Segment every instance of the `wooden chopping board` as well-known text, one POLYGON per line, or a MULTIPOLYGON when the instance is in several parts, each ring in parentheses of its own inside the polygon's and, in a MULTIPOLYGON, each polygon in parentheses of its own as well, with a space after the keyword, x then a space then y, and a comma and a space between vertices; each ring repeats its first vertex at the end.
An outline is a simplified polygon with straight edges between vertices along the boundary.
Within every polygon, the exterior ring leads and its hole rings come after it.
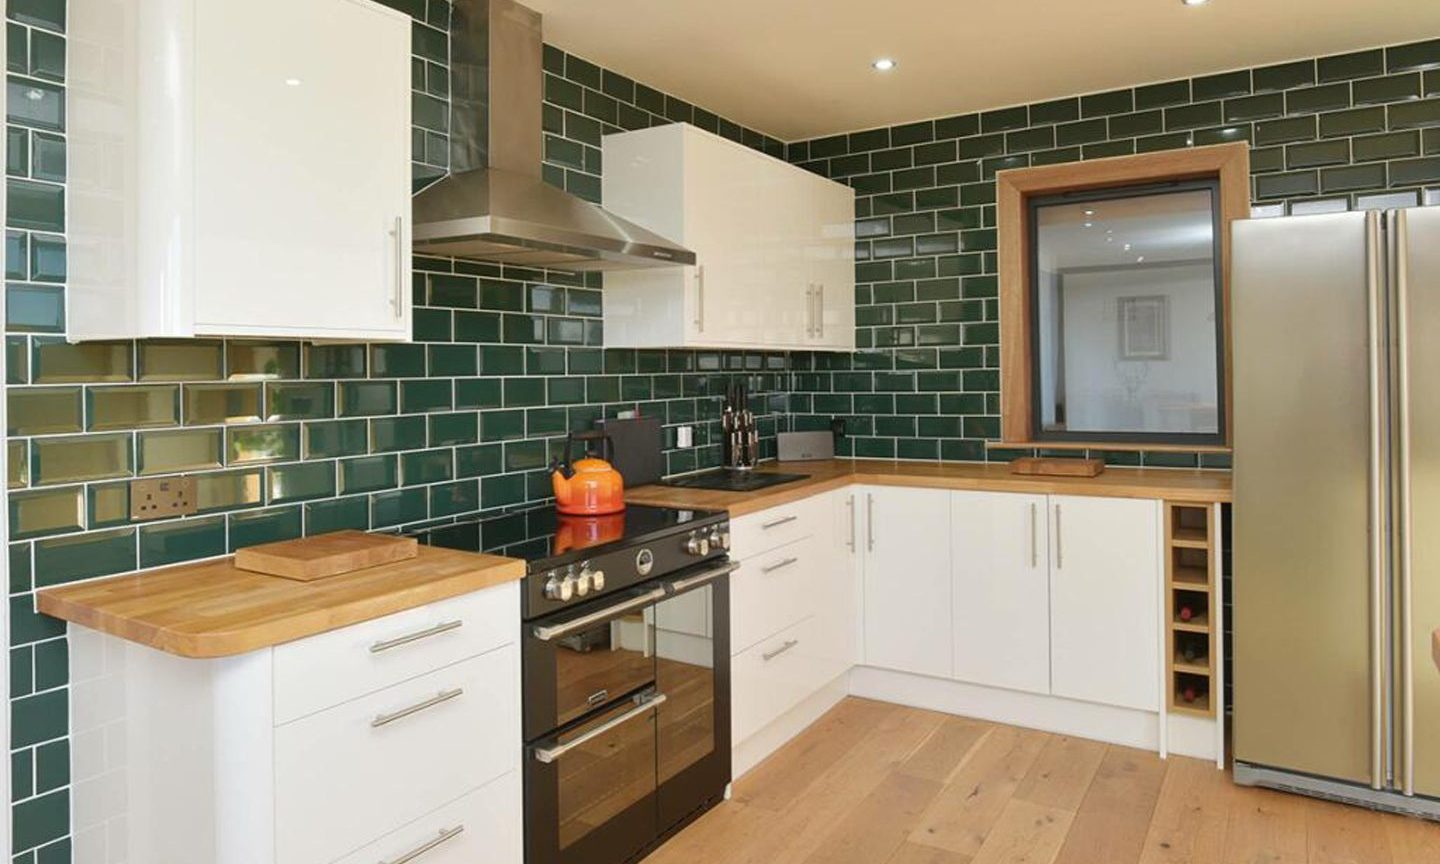
POLYGON ((238 549, 233 560, 236 568, 299 581, 311 581, 413 558, 419 553, 416 538, 368 533, 356 530, 346 530, 238 549))

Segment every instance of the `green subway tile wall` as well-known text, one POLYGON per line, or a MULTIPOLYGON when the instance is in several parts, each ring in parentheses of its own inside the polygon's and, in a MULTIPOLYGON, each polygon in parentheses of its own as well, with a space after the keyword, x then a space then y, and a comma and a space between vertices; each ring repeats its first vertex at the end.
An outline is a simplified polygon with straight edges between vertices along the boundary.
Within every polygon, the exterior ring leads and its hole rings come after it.
MULTIPOLYGON (((787 159, 854 188, 857 196, 857 349, 855 355, 797 354, 792 357, 791 425, 798 429, 827 429, 834 417, 844 418, 849 434, 837 450, 855 456, 961 460, 1008 460, 1026 452, 985 450, 985 440, 999 438, 999 354, 994 175, 999 170, 1233 141, 1250 141, 1254 203, 1260 215, 1313 213, 1333 209, 1407 206, 1440 201, 1440 40, 1429 41, 789 143, 787 159)), ((1228 455, 1107 452, 1089 454, 1116 464, 1229 468, 1228 455)))
MULTIPOLYGON (((782 354, 605 350, 600 278, 421 257, 414 262, 415 344, 310 346, 294 341, 204 340, 65 344, 64 121, 65 0, 6 0, 9 87, 39 98, 11 98, 7 120, 6 333, 10 523, 11 692, 14 863, 59 864, 71 860, 65 627, 32 611, 34 588, 218 555, 248 545, 350 527, 392 529, 546 499, 550 489, 545 467, 566 432, 634 407, 666 419, 669 443, 677 423, 696 423, 696 449, 668 449, 669 470, 680 472, 719 463, 719 397, 729 376, 749 375, 768 451, 788 420, 789 359, 782 354), (200 513, 185 519, 136 524, 129 519, 129 478, 194 474, 200 513)), ((603 133, 683 119, 779 156, 784 144, 549 47, 545 52, 546 180, 598 201, 600 140, 603 133)), ((412 178, 417 189, 444 174, 449 0, 384 0, 414 17, 412 178)))

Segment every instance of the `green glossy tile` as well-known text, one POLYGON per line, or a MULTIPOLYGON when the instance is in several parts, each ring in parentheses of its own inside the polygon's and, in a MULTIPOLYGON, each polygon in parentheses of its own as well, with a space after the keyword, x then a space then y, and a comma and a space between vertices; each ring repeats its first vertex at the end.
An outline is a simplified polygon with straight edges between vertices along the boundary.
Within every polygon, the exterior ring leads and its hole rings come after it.
POLYGON ((472 276, 449 274, 431 274, 426 277, 429 291, 426 305, 453 308, 467 308, 472 309, 477 307, 478 280, 472 276))
POLYGON ((4 255, 5 275, 7 280, 18 280, 22 281, 28 278, 28 249, 30 234, 22 231, 5 231, 5 251, 4 255))
POLYGON ((1422 76, 1418 72, 1363 80, 1353 82, 1353 98, 1356 105, 1376 104, 1402 100, 1419 98, 1422 93, 1422 76))
POLYGON ((1421 134, 1417 129, 1384 134, 1358 137, 1351 139, 1351 144, 1356 161, 1375 161, 1416 156, 1421 153, 1421 134))
POLYGON ((306 347, 305 360, 305 378, 366 378, 366 348, 362 345, 310 345, 306 347))
MULTIPOLYGON (((6 14, 10 19, 57 32, 64 32, 66 28, 66 0, 8 0, 6 14)), ((17 849, 30 848, 16 844, 17 849)))
POLYGON ((1257 145, 1264 145, 1309 140, 1316 138, 1316 118, 1312 116, 1299 117, 1259 122, 1255 126, 1255 141, 1257 145))
POLYGON ((242 470, 197 474, 194 479, 198 512, 203 513, 220 512, 263 504, 263 471, 259 469, 242 470))
MULTIPOLYGON (((25 176, 29 169, 29 147, 30 133, 25 129, 11 126, 6 129, 6 146, 5 171, 8 176, 25 176)), ((24 278, 22 275, 16 278, 24 278)))
POLYGON ((66 263, 67 253, 65 238, 35 233, 30 236, 29 265, 30 280, 37 282, 65 282, 67 274, 67 267, 66 263))
POLYGON ((321 419, 333 417, 335 413, 335 387, 331 382, 270 382, 265 384, 266 419, 271 421, 321 419))
POLYGON ((453 475, 453 455, 450 449, 438 449, 402 454, 400 461, 400 474, 402 484, 408 486, 449 480, 453 475))
POLYGON ((298 459, 300 451, 299 440, 300 425, 290 424, 286 425, 268 425, 233 427, 226 429, 226 440, 227 464, 236 465, 298 459))
POLYGON ((344 381, 339 384, 339 407, 341 416, 369 416, 395 413, 397 406, 397 392, 396 383, 392 381, 372 381, 364 382, 344 381))
POLYGON ((455 380, 455 408, 489 408, 500 407, 503 401, 502 382, 499 378, 471 378, 455 380))
POLYGON ((1387 109, 1390 129, 1401 129, 1440 126, 1440 98, 1391 104, 1387 109))
POLYGON ((480 493, 479 482, 473 479, 435 485, 429 489, 429 500, 432 519, 480 510, 480 493))
POLYGON ((143 381, 213 381, 223 379, 222 368, 222 343, 216 342, 186 340, 182 341, 143 341, 138 344, 139 379, 143 381))
POLYGON ((430 345, 428 349, 429 374, 433 377, 475 376, 478 372, 476 347, 472 345, 430 345))
POLYGON ((397 461, 395 455, 377 455, 343 460, 339 462, 340 482, 340 493, 351 494, 369 492, 392 488, 398 485, 398 476, 397 461))
POLYGON ((304 458, 327 458, 363 454, 369 449, 369 430, 367 421, 360 419, 327 422, 307 423, 304 427, 304 458))
POLYGON ((1317 60, 1318 77, 1320 81, 1334 81, 1380 75, 1384 72, 1384 52, 1378 49, 1347 54, 1322 57, 1317 60))
POLYGON ((9 529, 11 539, 22 539, 84 529, 85 499, 82 487, 76 486, 66 488, 12 493, 9 498, 9 529))
POLYGON ((362 495, 353 497, 311 502, 304 505, 304 519, 308 534, 315 535, 350 529, 357 530, 369 530, 369 498, 362 495))
POLYGON ((526 349, 516 346, 487 345, 479 347, 480 357, 480 371, 486 375, 521 375, 526 373, 526 349))
POLYGON ((226 373, 229 380, 258 380, 291 379, 300 377, 300 343, 287 342, 269 343, 271 342, 229 341, 226 347, 226 373))
POLYGON ((508 472, 535 470, 545 468, 548 462, 547 442, 543 440, 512 441, 504 445, 504 469, 508 472))
POLYGON ((371 497, 371 524, 374 529, 424 520, 428 517, 428 500, 427 491, 423 486, 387 492, 377 493, 371 497))
POLYGON ((372 419, 370 438, 372 452, 388 452, 400 450, 415 449, 425 440, 426 430, 426 420, 424 416, 414 415, 372 419))
POLYGON ((1315 63, 1312 59, 1254 69, 1252 76, 1254 89, 1259 92, 1285 90, 1315 83, 1315 63))
POLYGON ((1374 164, 1322 169, 1320 173, 1320 187, 1324 192, 1381 189, 1385 184, 1386 173, 1383 165, 1374 164))
POLYGON ((481 432, 481 441, 497 441, 525 437, 525 412, 517 410, 491 411, 482 412, 480 416, 481 432))
POLYGON ((1391 185, 1415 185, 1423 183, 1432 183, 1440 181, 1440 158, 1430 157, 1425 158, 1402 160, 1392 162, 1389 167, 1389 177, 1391 185))
POLYGON ((226 533, 225 516, 216 516, 197 519, 185 519, 175 522, 139 528, 139 544, 140 564, 141 568, 161 566, 223 555, 226 551, 226 533))
POLYGON ((1190 81, 1178 81, 1144 86, 1135 89, 1135 109, 1140 110, 1186 103, 1190 101, 1190 81))
MULTIPOLYGON (((501 315, 493 312, 456 312, 454 318, 454 342, 474 342, 495 343, 501 341, 501 315)), ((450 340, 447 317, 447 331, 442 335, 437 335, 435 341, 446 341, 450 340)))
POLYGON ((1350 159, 1350 141, 1342 139, 1292 145, 1287 148, 1287 164, 1291 169, 1348 163, 1350 159))
POLYGON ((237 384, 188 384, 183 389, 184 419, 185 425, 207 425, 254 422, 261 419, 262 388, 260 384, 241 383, 237 384))
POLYGON ((452 387, 450 380, 414 380, 401 382, 401 408, 406 413, 418 413, 436 411, 448 411, 453 408, 452 387))
MULTIPOLYGON (((65 228, 64 186, 10 178, 6 184, 7 226, 42 231, 63 232, 65 228)), ((39 85, 35 85, 24 91, 39 90, 39 85)), ((11 103, 12 111, 16 107, 11 103)))
POLYGON ((502 469, 502 444, 485 444, 477 446, 456 448, 456 476, 462 478, 499 473, 502 469))
POLYGON ((126 434, 34 438, 31 448, 31 477, 35 486, 106 479, 129 476, 133 473, 131 436, 126 434))
POLYGON ((578 404, 585 401, 585 378, 552 378, 544 381, 550 405, 578 404))
POLYGON ((180 387, 176 385, 136 385, 88 388, 86 392, 88 407, 89 429, 93 431, 165 427, 180 425, 180 387))
POLYGON ((491 279, 487 279, 480 282, 480 307, 487 310, 517 312, 524 311, 526 303, 526 295, 524 286, 514 282, 491 279))
POLYGON ((6 329, 11 332, 53 333, 63 331, 65 324, 64 289, 59 286, 13 283, 6 283, 6 329))
POLYGON ((426 373, 426 346, 414 344, 388 344, 371 346, 370 350, 371 374, 377 378, 403 378, 424 377, 426 373))
MULTIPOLYGON (((417 308, 412 311, 412 328, 414 340, 419 342, 438 341, 450 341, 452 337, 452 313, 447 310, 417 308)), ((474 313, 455 313, 454 318, 455 324, 453 338, 458 341, 462 341, 458 326, 461 316, 474 313)))
POLYGON ((298 506, 231 514, 229 518, 229 551, 251 546, 297 538, 302 534, 302 509, 298 506))
POLYGON ((1251 72, 1247 70, 1236 71, 1194 78, 1192 82, 1192 98, 1197 102, 1207 100, 1245 95, 1251 93, 1251 72))
POLYGON ((526 499, 525 474, 503 474, 481 478, 480 501, 485 509, 507 506, 523 503, 526 499))
POLYGON ((525 349, 525 373, 532 376, 564 374, 567 366, 566 348, 531 347, 525 349))
POLYGON ((139 432, 137 436, 137 471, 143 475, 151 475, 218 468, 223 466, 223 437, 221 429, 193 429, 195 430, 139 432))
MULTIPOLYGON (((60 740, 41 745, 36 752, 36 792, 43 794, 68 784, 70 773, 69 741, 60 740)), ((62 639, 36 646, 36 665, 37 689, 50 689, 68 682, 68 656, 67 643, 62 639), (41 677, 42 671, 50 676, 42 682, 41 677)))
POLYGON ((7 388, 7 427, 9 435, 31 435, 81 432, 81 388, 67 388, 24 389, 7 388))
POLYGON ((538 378, 509 378, 504 382, 504 403, 506 407, 522 407, 544 405, 546 400, 546 381, 538 378))
POLYGON ((27 451, 27 441, 18 439, 7 440, 7 489, 23 488, 29 484, 29 461, 27 451))
POLYGON ((88 526, 91 530, 130 524, 130 498, 128 481, 115 483, 91 484, 87 490, 88 510, 88 526))
MULTIPOLYGON (((1386 109, 1378 106, 1331 112, 1319 116, 1319 133, 1323 137, 1347 136, 1367 132, 1377 132, 1386 130, 1386 109)), ((1257 143, 1266 143, 1260 140, 1257 135, 1257 143)))
MULTIPOLYGON (((17 700, 11 705, 11 746, 16 748, 29 746, 64 736, 68 730, 67 691, 57 690, 17 700)), ((16 828, 20 828, 17 809, 14 823, 16 828)), ((17 838, 15 849, 27 848, 20 845, 17 838)), ((62 835, 66 826, 61 825, 62 835)))
POLYGON ((478 438, 478 415, 474 412, 457 412, 445 414, 432 414, 429 418, 429 445, 433 447, 475 443, 478 438))
POLYGON ((318 461, 271 467, 266 470, 268 482, 268 503, 272 504, 293 502, 333 496, 336 491, 336 472, 335 463, 328 461, 318 461))
POLYGON ((33 342, 32 376, 35 383, 48 384, 91 382, 120 382, 133 380, 132 342, 91 342, 72 344, 66 342, 63 338, 37 337, 33 342))
POLYGON ((127 528, 40 540, 34 544, 34 575, 37 588, 134 570, 136 566, 136 531, 127 528))

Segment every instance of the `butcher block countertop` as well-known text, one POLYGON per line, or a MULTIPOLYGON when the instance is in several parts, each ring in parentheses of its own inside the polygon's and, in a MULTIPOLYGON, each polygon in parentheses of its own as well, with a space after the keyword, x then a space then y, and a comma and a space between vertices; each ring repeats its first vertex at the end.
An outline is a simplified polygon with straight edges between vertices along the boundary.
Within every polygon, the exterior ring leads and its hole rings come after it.
POLYGON ((698 509, 726 509, 734 518, 856 483, 889 486, 1089 496, 1163 499, 1178 502, 1206 504, 1231 501, 1231 477, 1227 471, 1176 469, 1109 468, 1094 478, 1030 476, 1012 474, 1007 464, 945 463, 922 461, 862 460, 839 459, 809 462, 767 462, 756 470, 810 475, 807 479, 749 492, 732 492, 649 485, 625 491, 627 502, 698 509))
POLYGON ((422 546, 416 558, 307 582, 240 570, 227 558, 37 591, 39 612, 183 657, 210 658, 243 654, 520 579, 526 571, 523 560, 422 546))

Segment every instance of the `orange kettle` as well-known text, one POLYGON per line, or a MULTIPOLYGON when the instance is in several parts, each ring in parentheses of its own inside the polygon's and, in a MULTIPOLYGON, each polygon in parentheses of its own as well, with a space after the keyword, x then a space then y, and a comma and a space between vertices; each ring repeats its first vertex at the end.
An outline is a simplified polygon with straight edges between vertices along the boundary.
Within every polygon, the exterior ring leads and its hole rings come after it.
POLYGON ((571 464, 572 445, 574 440, 602 440, 602 450, 613 448, 613 442, 602 430, 567 434, 563 458, 551 465, 552 486, 558 512, 565 515, 594 516, 617 513, 624 510, 624 485, 622 476, 606 459, 593 456, 587 448, 585 456, 571 464))

